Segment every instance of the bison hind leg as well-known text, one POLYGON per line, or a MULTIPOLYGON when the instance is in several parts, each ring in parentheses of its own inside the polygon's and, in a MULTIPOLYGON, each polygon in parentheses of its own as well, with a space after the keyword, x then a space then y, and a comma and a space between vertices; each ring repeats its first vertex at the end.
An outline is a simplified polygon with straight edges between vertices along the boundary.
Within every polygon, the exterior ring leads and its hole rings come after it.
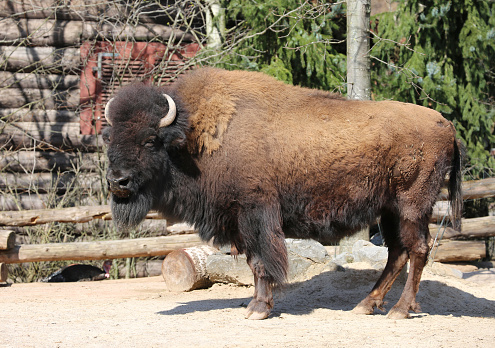
POLYGON ((390 289, 393 283, 407 262, 409 258, 407 250, 403 248, 400 237, 400 222, 399 215, 394 211, 385 210, 381 216, 382 233, 386 244, 388 248, 388 259, 385 267, 379 279, 368 296, 364 299, 353 309, 353 313, 360 314, 373 314, 375 307, 385 312, 383 299, 390 289))
POLYGON ((421 221, 415 222, 405 220, 401 221, 401 236, 403 233, 402 242, 406 248, 410 259, 410 264, 408 277, 400 298, 396 305, 389 311, 388 317, 394 319, 399 319, 408 318, 410 309, 416 312, 421 311, 419 303, 416 302, 416 295, 418 291, 422 272, 426 264, 429 250, 428 241, 428 219, 426 218, 421 221))

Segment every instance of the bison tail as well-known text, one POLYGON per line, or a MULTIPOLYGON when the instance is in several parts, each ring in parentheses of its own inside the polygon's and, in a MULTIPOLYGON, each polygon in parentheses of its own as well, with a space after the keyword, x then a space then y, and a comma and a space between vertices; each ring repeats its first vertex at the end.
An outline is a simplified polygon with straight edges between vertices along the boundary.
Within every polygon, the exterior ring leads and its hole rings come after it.
POLYGON ((462 178, 462 161, 464 154, 464 147, 458 140, 454 140, 454 152, 452 165, 450 174, 448 190, 449 192, 449 197, 451 205, 451 216, 453 228, 457 231, 461 231, 461 220, 463 207, 462 186, 461 188, 462 178))

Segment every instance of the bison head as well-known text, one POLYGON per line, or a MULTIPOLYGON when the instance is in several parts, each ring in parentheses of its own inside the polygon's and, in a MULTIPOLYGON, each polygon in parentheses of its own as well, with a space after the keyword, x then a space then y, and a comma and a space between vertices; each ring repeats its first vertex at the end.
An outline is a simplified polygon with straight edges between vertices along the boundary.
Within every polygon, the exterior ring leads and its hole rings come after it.
POLYGON ((155 87, 140 84, 128 86, 122 89, 107 104, 105 108, 105 116, 109 125, 103 132, 103 138, 108 147, 107 153, 109 164, 107 175, 108 186, 112 194, 112 210, 113 218, 119 226, 134 226, 144 219, 150 209, 156 208, 167 184, 167 174, 170 170, 168 151, 185 141, 185 134, 178 118, 178 113, 174 98, 155 87))

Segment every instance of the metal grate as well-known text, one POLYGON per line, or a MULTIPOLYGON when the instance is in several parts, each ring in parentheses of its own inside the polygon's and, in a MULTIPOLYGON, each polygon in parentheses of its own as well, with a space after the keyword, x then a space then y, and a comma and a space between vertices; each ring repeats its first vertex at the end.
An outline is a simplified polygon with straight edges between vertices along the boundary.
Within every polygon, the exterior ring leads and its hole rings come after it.
POLYGON ((174 52, 165 59, 166 46, 162 44, 141 42, 135 43, 117 42, 113 43, 106 42, 86 43, 81 47, 81 58, 87 62, 81 74, 81 134, 95 134, 100 133, 106 122, 103 116, 104 106, 120 87, 135 81, 142 81, 146 83, 166 84, 175 78, 178 71, 184 71, 186 65, 185 61, 195 55, 199 48, 198 44, 189 44, 183 47, 180 52, 174 52))

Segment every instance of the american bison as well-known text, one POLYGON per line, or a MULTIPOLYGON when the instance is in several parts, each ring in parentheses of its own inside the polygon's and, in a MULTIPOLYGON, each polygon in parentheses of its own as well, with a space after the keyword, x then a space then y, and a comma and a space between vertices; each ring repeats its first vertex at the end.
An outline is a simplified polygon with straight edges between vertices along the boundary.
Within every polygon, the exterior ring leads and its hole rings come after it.
POLYGON ((410 261, 409 275, 401 297, 388 314, 393 318, 407 318, 410 310, 421 310, 415 299, 429 250, 428 221, 441 186, 448 174, 454 228, 459 228, 462 205, 460 189, 461 145, 456 139, 454 126, 437 112, 420 106, 392 101, 351 101, 327 92, 287 85, 261 73, 200 68, 183 76, 170 86, 161 88, 137 84, 124 87, 106 104, 105 115, 109 124, 102 134, 108 146, 109 165, 107 179, 112 195, 112 212, 118 226, 137 225, 152 208, 166 216, 195 224, 202 239, 220 245, 231 245, 233 249, 245 254, 255 280, 254 296, 247 308, 247 318, 266 319, 274 304, 271 287, 284 282, 288 269, 288 259, 284 237, 311 238, 325 242, 336 241, 357 231, 381 217, 382 232, 389 251, 388 261, 382 275, 368 296, 356 306, 355 312, 371 314, 375 307, 382 308, 384 296, 405 264, 410 261))

